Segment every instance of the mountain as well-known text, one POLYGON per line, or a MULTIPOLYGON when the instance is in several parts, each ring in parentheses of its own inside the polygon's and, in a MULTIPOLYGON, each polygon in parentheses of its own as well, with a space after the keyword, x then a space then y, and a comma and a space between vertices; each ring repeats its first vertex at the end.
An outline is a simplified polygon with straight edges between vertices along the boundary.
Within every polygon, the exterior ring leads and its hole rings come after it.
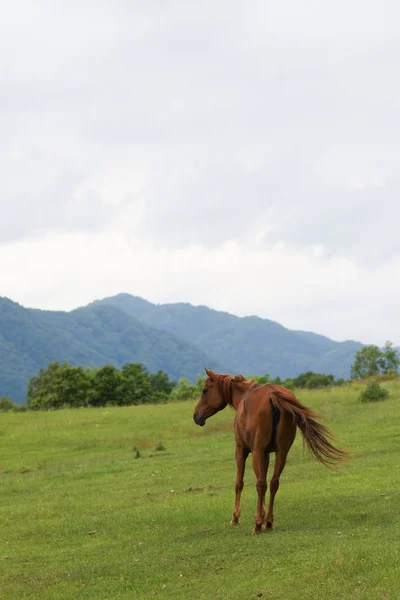
POLYGON ((273 321, 254 316, 246 317, 238 317, 228 313, 214 310, 203 306, 195 306, 185 303, 166 304, 156 305, 137 297, 126 294, 119 295, 94 302, 91 306, 114 306, 158 329, 170 332, 193 343, 206 353, 211 353, 218 361, 230 366, 231 372, 257 375, 267 373, 284 378, 295 376, 307 370, 333 374, 337 377, 349 377, 355 353, 362 347, 362 343, 353 341, 336 342, 324 336, 309 332, 290 330, 273 321))
POLYGON ((163 368, 174 380, 185 376, 193 381, 198 374, 203 373, 203 368, 210 364, 213 369, 226 372, 228 368, 202 351, 193 344, 165 330, 161 331, 141 321, 127 312, 111 305, 94 305, 67 312, 44 311, 33 309, 28 309, 6 298, 0 298, 0 396, 7 395, 15 402, 24 402, 29 378, 52 361, 69 361, 72 365, 99 366, 110 363, 120 368, 125 362, 142 362, 152 373, 163 368))
POLYGON ((140 298, 126 294, 121 294, 69 312, 45 311, 25 308, 6 298, 0 298, 0 396, 8 394, 14 402, 24 402, 29 378, 54 360, 67 361, 74 365, 99 366, 110 363, 120 368, 125 362, 142 362, 152 372, 163 369, 175 380, 184 377, 193 380, 207 366, 217 371, 258 375, 266 373, 284 378, 294 376, 308 370, 333 374, 338 377, 349 377, 354 355, 363 345, 357 341, 335 342, 324 336, 308 332, 290 330, 273 321, 256 317, 238 317, 228 313, 183 303, 157 305, 140 298))

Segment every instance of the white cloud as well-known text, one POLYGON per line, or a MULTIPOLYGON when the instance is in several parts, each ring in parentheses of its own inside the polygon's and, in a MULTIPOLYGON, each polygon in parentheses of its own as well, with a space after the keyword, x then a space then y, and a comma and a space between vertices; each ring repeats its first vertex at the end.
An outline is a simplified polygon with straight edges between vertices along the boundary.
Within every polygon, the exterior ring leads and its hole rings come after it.
POLYGON ((400 57, 400 8, 396 0, 341 0, 328 6, 316 0, 300 4, 298 0, 183 3, 174 0, 141 2, 90 0, 68 3, 44 1, 7 4, 0 25, 0 54, 3 62, 0 78, 0 239, 1 293, 27 304, 52 308, 70 308, 102 296, 125 291, 143 295, 154 301, 192 301, 243 314, 256 313, 292 327, 316 330, 341 339, 349 337, 380 342, 400 335, 395 329, 398 301, 400 240, 398 235, 400 180, 398 65, 400 57))
POLYGON ((213 249, 198 245, 170 248, 144 240, 133 231, 131 236, 110 230, 100 233, 47 235, 44 239, 22 241, 0 247, 0 264, 3 293, 25 305, 51 309, 71 309, 95 299, 123 291, 144 297, 154 302, 171 302, 186 301, 232 312, 241 316, 254 314, 275 320, 291 328, 317 331, 339 340, 350 338, 368 342, 383 343, 387 338, 399 343, 400 335, 397 314, 400 303, 400 255, 379 270, 366 270, 343 256, 324 258, 318 249, 310 248, 295 253, 281 243, 270 249, 263 249, 249 239, 240 243, 233 240, 213 249))

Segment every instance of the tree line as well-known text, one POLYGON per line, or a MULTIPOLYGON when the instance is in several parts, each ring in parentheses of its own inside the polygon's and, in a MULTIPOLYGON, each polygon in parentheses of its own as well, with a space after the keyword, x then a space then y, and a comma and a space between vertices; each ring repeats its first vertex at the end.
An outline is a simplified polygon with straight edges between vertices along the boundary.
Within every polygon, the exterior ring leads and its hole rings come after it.
MULTIPOLYGON (((30 379, 27 394, 27 408, 31 410, 45 410, 66 407, 80 407, 125 406, 172 401, 180 401, 194 399, 200 395, 206 377, 199 376, 195 384, 182 377, 178 382, 170 380, 168 374, 162 370, 152 373, 142 363, 127 363, 120 369, 110 364, 97 368, 84 368, 80 366, 72 366, 69 362, 61 363, 54 361, 45 368, 41 368, 38 374, 30 379)), ((365 346, 356 353, 354 362, 351 368, 351 380, 357 380, 382 375, 397 374, 400 363, 399 353, 389 341, 382 350, 375 346, 365 346)), ((350 380, 336 379, 332 374, 324 374, 308 371, 293 378, 282 380, 278 377, 273 378, 268 374, 260 376, 248 377, 260 383, 275 383, 290 389, 316 389, 342 385, 350 380)), ((16 410, 26 410, 25 406, 14 405, 10 399, 4 396, 0 400, 0 411, 16 410)))
POLYGON ((27 406, 29 410, 55 409, 65 407, 92 407, 115 406, 129 406, 141 404, 156 404, 171 401, 192 399, 201 393, 205 378, 199 376, 195 384, 190 383, 187 379, 181 379, 178 383, 170 379, 167 373, 161 370, 151 374, 143 363, 126 363, 120 370, 110 363, 99 368, 84 368, 80 366, 73 366, 67 362, 61 364, 57 361, 53 361, 46 369, 40 369, 39 374, 31 378, 28 385, 27 398, 27 406))
POLYGON ((255 376, 249 377, 262 384, 270 383, 280 385, 288 389, 293 390, 296 388, 305 389, 319 389, 334 386, 340 386, 347 382, 342 378, 335 378, 335 376, 331 374, 316 373, 311 370, 300 374, 296 377, 292 378, 288 378, 283 380, 279 377, 271 378, 269 374, 267 374, 260 376, 255 376))
MULTIPOLYGON (((194 399, 200 396, 205 380, 205 376, 198 376, 196 383, 192 383, 185 378, 181 378, 178 382, 172 381, 166 372, 160 370, 155 373, 150 373, 144 364, 138 363, 127 363, 120 369, 110 364, 97 368, 84 368, 80 366, 74 366, 67 362, 61 363, 55 360, 45 368, 41 368, 38 374, 29 380, 27 395, 27 409, 32 410, 45 410, 69 407, 74 408, 85 407, 125 406, 163 403, 169 401, 182 401, 194 399)), ((278 377, 273 379, 267 374, 248 378, 261 383, 276 383, 292 389, 296 387, 307 388, 324 387, 341 384, 341 380, 335 380, 334 376, 314 373, 310 371, 291 379, 282 380, 278 377)), ((10 399, 3 397, 0 401, 0 411, 19 410, 10 399)))
POLYGON ((73 366, 67 362, 61 364, 57 361, 53 361, 46 369, 42 368, 37 376, 32 377, 28 384, 27 399, 27 407, 32 410, 68 407, 79 407, 125 406, 141 404, 166 402, 176 384, 161 370, 153 374, 149 373, 146 367, 140 363, 126 363, 120 370, 110 363, 99 368, 84 368, 80 366, 73 366))

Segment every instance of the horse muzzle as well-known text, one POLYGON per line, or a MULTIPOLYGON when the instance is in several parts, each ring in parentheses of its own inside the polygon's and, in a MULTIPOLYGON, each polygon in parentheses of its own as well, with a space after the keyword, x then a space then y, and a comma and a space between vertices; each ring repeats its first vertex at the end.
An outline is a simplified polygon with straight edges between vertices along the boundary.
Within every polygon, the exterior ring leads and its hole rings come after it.
POLYGON ((204 415, 202 414, 197 413, 193 415, 193 417, 194 423, 200 426, 204 426, 206 422, 206 419, 204 415))

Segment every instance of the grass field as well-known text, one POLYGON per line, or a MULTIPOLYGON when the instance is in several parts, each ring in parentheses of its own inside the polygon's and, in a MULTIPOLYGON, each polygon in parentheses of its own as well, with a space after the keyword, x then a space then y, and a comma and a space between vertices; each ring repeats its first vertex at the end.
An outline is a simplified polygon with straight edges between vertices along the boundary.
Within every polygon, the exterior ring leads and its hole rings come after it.
POLYGON ((122 408, 66 410, 51 413, 0 413, 0 600, 169 599, 245 600, 258 598, 280 600, 397 600, 400 596, 400 487, 399 464, 400 434, 400 383, 386 383, 391 399, 375 404, 360 404, 357 399, 361 386, 300 393, 299 399, 323 413, 324 421, 353 455, 351 461, 332 472, 312 459, 303 447, 300 432, 290 453, 275 503, 275 530, 258 536, 251 535, 256 504, 253 470, 249 459, 243 495, 241 524, 236 528, 229 525, 234 499, 235 466, 232 428, 233 410, 225 409, 200 429, 192 423, 193 402, 176 404, 122 408), (165 450, 154 450, 161 441, 165 450))

